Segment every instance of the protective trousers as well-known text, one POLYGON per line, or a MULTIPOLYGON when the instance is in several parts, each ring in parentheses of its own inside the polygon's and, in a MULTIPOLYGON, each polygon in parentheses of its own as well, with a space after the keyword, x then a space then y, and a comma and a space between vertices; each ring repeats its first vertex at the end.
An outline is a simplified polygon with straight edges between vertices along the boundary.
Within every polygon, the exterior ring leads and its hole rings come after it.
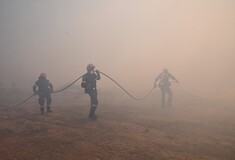
POLYGON ((43 93, 39 94, 39 100, 38 101, 40 105, 40 109, 42 116, 44 113, 44 105, 46 99, 47 107, 47 112, 52 112, 50 108, 50 107, 52 100, 50 93, 44 93, 42 94, 43 93))
POLYGON ((165 99, 167 93, 168 96, 168 100, 167 105, 169 105, 170 107, 173 98, 173 94, 171 88, 168 86, 160 86, 161 91, 162 95, 162 105, 164 108, 165 104, 165 99))
POLYGON ((44 105, 46 99, 47 106, 50 106, 52 101, 52 99, 50 93, 45 93, 43 94, 39 94, 39 100, 38 101, 42 109, 43 107, 44 109, 44 105))
POLYGON ((89 116, 89 118, 91 118, 95 120, 96 120, 97 116, 96 118, 95 112, 97 108, 98 103, 97 96, 97 92, 96 88, 92 88, 94 89, 91 89, 88 93, 90 97, 91 102, 91 106, 89 116))

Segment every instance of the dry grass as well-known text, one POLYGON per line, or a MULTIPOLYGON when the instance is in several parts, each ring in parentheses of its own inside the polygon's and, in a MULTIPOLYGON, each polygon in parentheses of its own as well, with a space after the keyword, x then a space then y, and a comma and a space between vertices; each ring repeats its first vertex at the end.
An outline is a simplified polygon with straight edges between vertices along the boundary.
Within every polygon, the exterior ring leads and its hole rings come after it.
MULTIPOLYGON (((73 93, 66 92, 53 96, 53 108, 54 112, 40 116, 36 97, 17 108, 7 111, 0 112, 0 159, 3 160, 159 160, 235 160, 235 111, 233 104, 222 102, 213 104, 210 100, 205 100, 187 97, 176 99, 174 107, 167 107, 163 108, 159 106, 159 98, 155 99, 154 96, 159 96, 154 93, 150 98, 142 102, 135 102, 127 97, 119 98, 108 95, 99 95, 100 104, 97 113, 99 116, 99 120, 95 122, 87 119, 89 99, 86 95, 78 96, 73 93)), ((0 101, 10 102, 12 99, 3 98, 4 94, 0 101)), ((14 96, 8 95, 8 97, 15 98, 14 96)))

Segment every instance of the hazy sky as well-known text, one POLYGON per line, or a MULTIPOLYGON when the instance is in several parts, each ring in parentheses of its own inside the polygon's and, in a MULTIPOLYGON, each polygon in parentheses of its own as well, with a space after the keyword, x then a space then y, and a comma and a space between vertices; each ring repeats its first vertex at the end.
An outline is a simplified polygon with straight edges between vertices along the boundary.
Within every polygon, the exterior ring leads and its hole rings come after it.
MULTIPOLYGON (((86 71, 86 65, 91 62, 95 64, 97 68, 111 76, 130 90, 134 92, 143 93, 153 86, 154 79, 166 66, 171 73, 177 77, 181 83, 180 87, 196 93, 208 95, 212 94, 235 97, 235 0, 229 0, 39 0, 0 0, 0 81, 5 87, 10 87, 13 81, 17 87, 31 90, 33 84, 41 72, 46 72, 49 80, 53 82, 55 88, 72 81, 86 71)), ((108 87, 99 82, 103 88, 108 87)))

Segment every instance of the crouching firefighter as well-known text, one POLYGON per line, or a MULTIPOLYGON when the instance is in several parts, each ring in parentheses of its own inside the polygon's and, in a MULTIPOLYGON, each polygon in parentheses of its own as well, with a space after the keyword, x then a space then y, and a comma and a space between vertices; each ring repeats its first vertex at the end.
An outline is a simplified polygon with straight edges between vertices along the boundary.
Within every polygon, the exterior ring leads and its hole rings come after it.
POLYGON ((95 113, 97 108, 98 102, 97 97, 96 80, 100 80, 100 74, 98 70, 94 70, 95 68, 96 67, 92 64, 88 64, 87 67, 87 72, 82 78, 82 80, 81 87, 85 89, 85 93, 88 94, 89 94, 91 103, 90 111, 89 116, 89 118, 93 120, 97 120, 97 117, 95 113))
POLYGON ((40 105, 40 109, 42 116, 44 113, 44 105, 46 99, 47 107, 47 112, 52 112, 51 109, 51 101, 52 103, 51 93, 53 93, 53 87, 51 83, 46 78, 46 73, 41 73, 38 79, 35 83, 33 87, 34 95, 39 95, 39 99, 38 101, 40 105))

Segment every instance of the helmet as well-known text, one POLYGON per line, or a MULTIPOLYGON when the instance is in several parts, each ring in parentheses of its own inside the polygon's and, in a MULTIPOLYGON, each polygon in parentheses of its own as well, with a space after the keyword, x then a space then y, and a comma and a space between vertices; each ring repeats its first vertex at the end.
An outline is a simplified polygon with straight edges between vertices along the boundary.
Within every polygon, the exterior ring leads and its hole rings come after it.
POLYGON ((95 69, 95 66, 94 65, 90 63, 90 64, 87 65, 87 71, 91 71, 95 69))
POLYGON ((163 71, 164 73, 168 73, 168 69, 166 68, 164 68, 163 71))
POLYGON ((39 77, 44 78, 46 78, 46 73, 41 73, 39 77))

